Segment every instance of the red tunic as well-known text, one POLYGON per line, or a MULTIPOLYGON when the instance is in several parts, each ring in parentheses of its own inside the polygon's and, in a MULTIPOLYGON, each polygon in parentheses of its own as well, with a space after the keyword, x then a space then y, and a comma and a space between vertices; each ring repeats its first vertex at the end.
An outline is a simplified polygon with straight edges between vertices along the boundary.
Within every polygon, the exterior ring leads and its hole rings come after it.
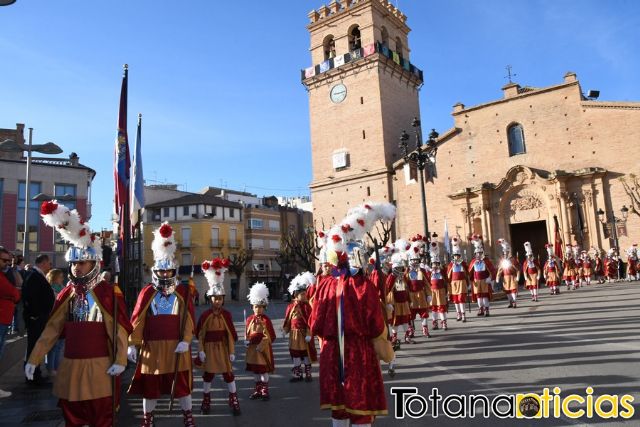
POLYGON ((382 415, 387 414, 385 391, 378 358, 371 340, 386 335, 386 327, 380 308, 379 296, 375 286, 367 279, 359 274, 354 277, 342 276, 337 280, 336 286, 327 287, 327 292, 314 304, 311 319, 312 334, 322 338, 324 343, 320 355, 320 401, 322 409, 343 410, 352 415, 382 415), (338 317, 337 306, 341 289, 342 295, 344 342, 344 376, 342 382, 340 376, 340 357, 338 335, 338 317))
POLYGON ((605 271, 606 275, 609 279, 618 277, 618 261, 615 259, 608 257, 605 260, 605 271))
POLYGON ((522 271, 526 281, 526 289, 538 289, 538 278, 541 272, 540 266, 537 260, 529 261, 528 259, 523 262, 522 271))
POLYGON ((561 277, 560 272, 560 268, 558 263, 555 259, 547 260, 544 266, 543 271, 546 283, 546 286, 550 287, 551 286, 556 286, 560 285, 560 281, 561 277))
POLYGON ((432 311, 438 313, 443 313, 447 311, 447 300, 446 296, 447 288, 447 284, 442 270, 434 271, 432 270, 429 275, 429 279, 432 296, 431 307, 432 311))
POLYGON ((598 255, 595 260, 595 269, 594 274, 597 276, 603 276, 604 274, 603 264, 602 260, 598 255))
POLYGON ((466 301, 468 280, 468 265, 463 261, 456 263, 455 261, 451 261, 447 267, 447 277, 450 287, 449 297, 451 302, 456 303, 465 303, 466 301))
POLYGON ((477 301, 477 298, 487 298, 491 299, 492 295, 492 286, 485 282, 488 279, 495 280, 496 270, 488 257, 484 257, 482 261, 484 262, 484 268, 478 266, 478 260, 474 258, 470 264, 468 269, 473 286, 472 287, 472 301, 477 301))
POLYGON ((409 302, 408 280, 404 277, 396 277, 395 275, 391 274, 387 276, 386 288, 388 291, 388 300, 394 305, 393 317, 391 324, 395 326, 407 324, 411 321, 411 312, 409 302))
POLYGON ((246 354, 246 370, 254 373, 254 374, 273 373, 275 369, 275 362, 273 356, 272 344, 276 338, 275 330, 269 317, 263 314, 259 316, 252 315, 247 318, 245 326, 249 343, 246 354), (258 352, 258 345, 262 345, 262 349, 258 352))
MULTIPOLYGON (((196 335, 198 339, 198 351, 204 351, 206 356, 203 369, 207 373, 228 373, 232 372, 232 368, 229 356, 235 352, 235 344, 238 340, 238 336, 230 312, 222 308, 217 315, 214 312, 212 307, 201 314, 196 329, 196 335), (213 326, 216 324, 223 329, 217 329, 213 326)), ((195 361, 198 363, 199 359, 195 361)))
POLYGON ((283 327, 284 331, 289 333, 289 350, 291 358, 298 358, 309 357, 309 360, 313 362, 317 361, 317 354, 313 338, 308 344, 304 337, 311 335, 309 323, 312 308, 308 302, 294 301, 287 306, 283 327))

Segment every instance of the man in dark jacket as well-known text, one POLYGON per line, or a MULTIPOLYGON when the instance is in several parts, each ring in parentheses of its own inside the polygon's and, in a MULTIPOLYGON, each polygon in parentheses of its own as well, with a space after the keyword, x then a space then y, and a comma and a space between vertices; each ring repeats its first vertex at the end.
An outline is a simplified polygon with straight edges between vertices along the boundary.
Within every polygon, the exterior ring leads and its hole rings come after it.
MULTIPOLYGON (((28 360, 30 354, 43 331, 55 301, 54 293, 45 276, 51 268, 51 262, 48 256, 44 254, 41 254, 36 257, 35 264, 30 270, 25 279, 22 290, 22 299, 24 303, 24 311, 23 313, 27 330, 27 347, 26 360, 28 360)), ((33 383, 41 383, 43 380, 39 367, 35 371, 33 383)), ((26 381, 31 383, 31 379, 26 381)))

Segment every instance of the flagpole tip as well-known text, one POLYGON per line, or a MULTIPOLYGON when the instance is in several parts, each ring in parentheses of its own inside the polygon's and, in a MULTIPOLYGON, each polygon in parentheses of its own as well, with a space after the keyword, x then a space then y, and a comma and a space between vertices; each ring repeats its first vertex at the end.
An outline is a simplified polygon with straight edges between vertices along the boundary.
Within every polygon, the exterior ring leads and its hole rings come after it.
POLYGON ((142 114, 140 113, 138 113, 138 119, 140 120, 142 118, 142 114))
POLYGON ((128 70, 128 64, 124 64, 123 67, 124 70, 128 70))

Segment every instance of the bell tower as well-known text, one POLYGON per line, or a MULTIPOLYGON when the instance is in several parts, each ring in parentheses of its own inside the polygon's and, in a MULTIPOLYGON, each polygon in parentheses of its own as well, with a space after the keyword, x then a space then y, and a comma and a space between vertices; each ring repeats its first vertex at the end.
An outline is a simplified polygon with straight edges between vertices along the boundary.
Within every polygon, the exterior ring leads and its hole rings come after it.
POLYGON ((313 204, 313 213, 317 228, 328 227, 342 218, 350 208, 367 201, 393 201, 393 164, 402 157, 398 144, 401 131, 409 127, 413 117, 420 117, 418 95, 423 79, 422 71, 411 63, 406 16, 387 0, 332 0, 329 4, 309 13, 310 48, 312 65, 302 71, 302 81, 308 91, 309 101, 313 177, 310 186, 313 204))

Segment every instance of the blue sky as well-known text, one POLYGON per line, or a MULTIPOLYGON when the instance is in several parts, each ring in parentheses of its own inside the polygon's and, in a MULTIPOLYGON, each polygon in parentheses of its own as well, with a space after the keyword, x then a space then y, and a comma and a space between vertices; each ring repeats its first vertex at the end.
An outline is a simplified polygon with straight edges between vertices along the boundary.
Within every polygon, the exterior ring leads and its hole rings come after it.
MULTIPOLYGON (((133 151, 136 114, 143 113, 143 161, 147 183, 164 182, 181 184, 191 192, 211 184, 262 194, 290 195, 307 194, 311 173, 307 94, 300 82, 300 70, 310 65, 307 12, 322 5, 321 1, 234 1, 200 0, 182 1, 142 0, 19 0, 12 6, 0 8, 0 50, 3 62, 1 83, 0 127, 13 128, 18 121, 34 128, 34 144, 53 140, 65 150, 64 156, 75 150, 82 163, 95 169, 92 228, 109 227, 113 193, 112 160, 123 63, 130 65, 129 100, 129 137, 133 151)), ((451 109, 458 100, 468 106, 500 98, 508 63, 513 66, 514 81, 522 85, 545 86, 561 83, 566 70, 576 72, 584 90, 600 89, 602 100, 640 100, 640 2, 633 0, 397 0, 398 6, 409 17, 411 61, 424 70, 425 81, 420 97, 424 132, 433 127, 442 132, 452 126, 451 109)))

